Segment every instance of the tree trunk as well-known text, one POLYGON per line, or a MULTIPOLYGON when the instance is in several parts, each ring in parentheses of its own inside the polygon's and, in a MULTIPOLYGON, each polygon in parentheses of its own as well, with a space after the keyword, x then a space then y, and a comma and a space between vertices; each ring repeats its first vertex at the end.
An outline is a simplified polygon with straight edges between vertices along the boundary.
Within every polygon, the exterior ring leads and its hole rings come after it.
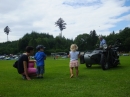
POLYGON ((61 38, 62 36, 62 30, 61 32, 61 38))
POLYGON ((7 36, 7 43, 8 41, 8 34, 7 36))

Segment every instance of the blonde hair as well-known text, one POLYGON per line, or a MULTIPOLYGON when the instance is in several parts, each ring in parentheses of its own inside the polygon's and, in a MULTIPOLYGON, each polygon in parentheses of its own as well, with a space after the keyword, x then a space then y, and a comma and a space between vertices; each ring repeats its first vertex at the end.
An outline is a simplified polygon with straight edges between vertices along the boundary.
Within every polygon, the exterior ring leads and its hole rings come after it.
POLYGON ((72 44, 70 47, 71 52, 72 51, 74 51, 78 50, 78 46, 76 44, 72 44))

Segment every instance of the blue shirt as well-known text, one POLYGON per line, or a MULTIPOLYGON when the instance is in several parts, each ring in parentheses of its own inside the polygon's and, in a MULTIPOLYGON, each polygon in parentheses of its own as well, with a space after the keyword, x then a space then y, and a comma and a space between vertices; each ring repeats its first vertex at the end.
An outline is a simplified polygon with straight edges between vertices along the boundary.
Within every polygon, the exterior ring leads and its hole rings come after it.
POLYGON ((40 51, 38 51, 35 55, 34 57, 36 61, 36 65, 39 66, 45 65, 44 64, 44 59, 46 56, 46 54, 44 52, 40 51))
POLYGON ((78 51, 72 52, 74 51, 70 51, 70 61, 78 60, 79 51, 78 53, 78 51))
POLYGON ((100 42, 100 47, 103 47, 104 44, 106 44, 105 38, 104 40, 103 38, 100 42))

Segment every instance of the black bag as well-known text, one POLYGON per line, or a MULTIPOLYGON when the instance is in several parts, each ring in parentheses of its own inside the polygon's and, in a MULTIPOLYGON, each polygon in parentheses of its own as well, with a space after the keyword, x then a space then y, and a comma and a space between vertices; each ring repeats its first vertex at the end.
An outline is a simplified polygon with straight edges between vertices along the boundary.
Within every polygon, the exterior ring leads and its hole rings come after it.
POLYGON ((18 59, 13 65, 14 68, 17 68, 18 66, 18 59))

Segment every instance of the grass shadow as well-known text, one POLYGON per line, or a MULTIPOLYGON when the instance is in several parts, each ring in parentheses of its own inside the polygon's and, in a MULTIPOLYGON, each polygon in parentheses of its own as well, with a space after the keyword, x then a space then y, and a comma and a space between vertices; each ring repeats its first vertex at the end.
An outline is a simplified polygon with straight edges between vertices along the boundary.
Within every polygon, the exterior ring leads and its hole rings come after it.
MULTIPOLYGON (((86 67, 86 66, 85 64, 83 69, 91 70, 95 70, 98 69, 96 70, 101 69, 102 71, 102 67, 100 65, 96 64, 95 64, 90 67, 86 67)), ((112 67, 108 70, 116 70, 128 68, 130 66, 125 66, 120 64, 116 67, 112 67)))
POLYGON ((127 68, 129 66, 123 66, 119 65, 116 67, 111 67, 110 70, 118 70, 127 68))
POLYGON ((98 69, 102 69, 100 65, 91 65, 93 66, 89 67, 84 66, 84 69, 90 69, 88 70, 98 69))

